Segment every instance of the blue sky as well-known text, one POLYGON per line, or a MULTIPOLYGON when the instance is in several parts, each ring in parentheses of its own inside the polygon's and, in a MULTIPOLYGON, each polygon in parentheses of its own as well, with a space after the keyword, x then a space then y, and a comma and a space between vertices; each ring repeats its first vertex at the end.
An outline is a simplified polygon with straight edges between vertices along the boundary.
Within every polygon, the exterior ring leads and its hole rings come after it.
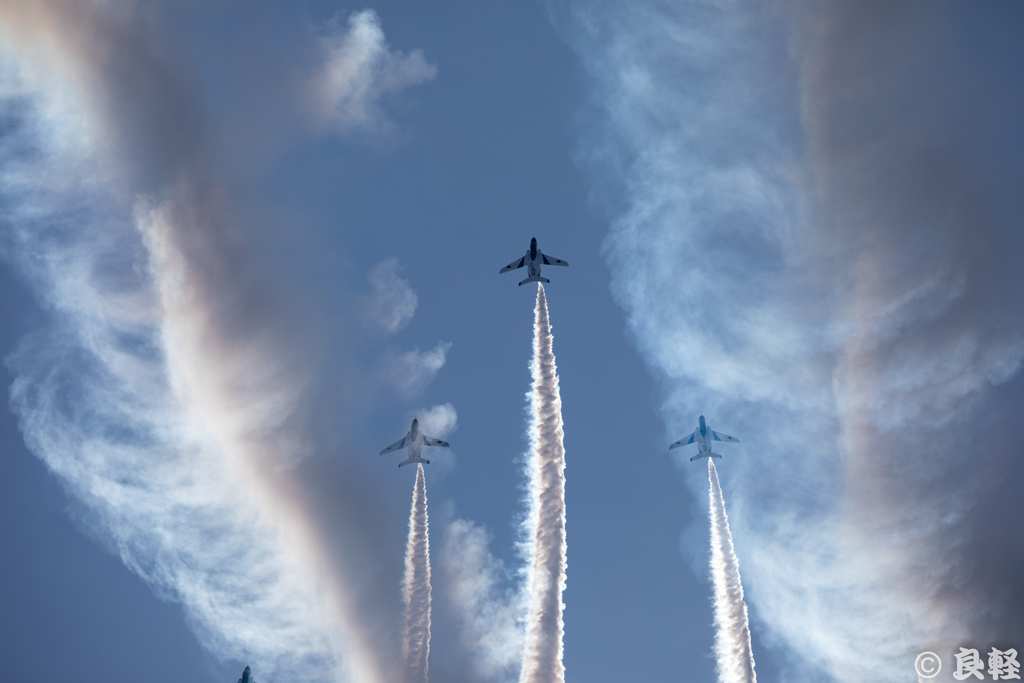
POLYGON ((10 680, 235 680, 247 662, 258 680, 382 680, 398 648, 402 559, 414 473, 375 453, 404 434, 413 416, 453 444, 426 468, 434 573, 430 675, 441 681, 514 680, 517 598, 534 289, 496 271, 526 249, 531 236, 571 267, 545 270, 565 421, 568 551, 565 660, 568 681, 714 680, 706 467, 666 451, 703 413, 712 427, 741 438, 718 465, 750 612, 756 670, 761 681, 910 680, 914 653, 930 648, 948 660, 958 647, 1022 647, 1019 411, 1024 350, 1020 234, 1024 91, 1019 81, 1024 17, 1016 4, 779 2, 279 3, 0 3, 0 226, 5 267, 0 275, 1 340, 12 404, 2 421, 0 651, 10 680))

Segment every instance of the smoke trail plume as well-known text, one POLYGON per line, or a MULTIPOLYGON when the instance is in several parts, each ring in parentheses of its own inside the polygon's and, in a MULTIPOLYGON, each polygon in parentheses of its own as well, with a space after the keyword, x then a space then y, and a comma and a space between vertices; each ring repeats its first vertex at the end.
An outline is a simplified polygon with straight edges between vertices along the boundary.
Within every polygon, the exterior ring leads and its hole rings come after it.
POLYGON ((714 590, 715 620, 717 628, 715 648, 720 683, 756 683, 748 620, 747 606, 744 600, 738 561, 734 549, 723 497, 715 467, 711 458, 708 458, 710 512, 711 526, 711 570, 714 590))
POLYGON ((566 585, 565 459, 560 395, 547 306, 543 285, 539 285, 535 313, 534 357, 532 363, 533 386, 532 397, 531 452, 528 467, 530 477, 529 492, 529 515, 526 527, 532 545, 529 549, 527 584, 530 602, 527 620, 526 643, 520 677, 521 683, 550 683, 564 681, 564 666, 562 660, 564 627, 562 594, 566 585))
POLYGON ((424 470, 422 465, 418 465, 410 517, 408 541, 405 562, 404 597, 406 608, 406 618, 404 634, 405 683, 425 683, 428 679, 428 664, 430 640, 431 576, 429 553, 429 530, 424 470))

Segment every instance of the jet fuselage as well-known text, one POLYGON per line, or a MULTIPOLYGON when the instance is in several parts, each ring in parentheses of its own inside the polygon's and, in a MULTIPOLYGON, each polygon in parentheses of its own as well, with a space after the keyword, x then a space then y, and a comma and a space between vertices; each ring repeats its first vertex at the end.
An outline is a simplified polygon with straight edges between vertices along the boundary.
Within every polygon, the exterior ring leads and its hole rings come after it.
POLYGON ((527 254, 528 258, 527 269, 529 278, 536 278, 540 276, 542 263, 542 253, 538 250, 536 238, 531 238, 530 248, 527 254))
POLYGON ((711 441, 714 440, 710 437, 704 417, 701 415, 699 419, 698 434, 700 435, 695 435, 695 443, 701 453, 710 453, 712 450, 711 441))
POLYGON ((414 419, 412 423, 410 432, 407 435, 407 451, 410 457, 414 459, 421 456, 423 444, 418 427, 418 419, 414 419))

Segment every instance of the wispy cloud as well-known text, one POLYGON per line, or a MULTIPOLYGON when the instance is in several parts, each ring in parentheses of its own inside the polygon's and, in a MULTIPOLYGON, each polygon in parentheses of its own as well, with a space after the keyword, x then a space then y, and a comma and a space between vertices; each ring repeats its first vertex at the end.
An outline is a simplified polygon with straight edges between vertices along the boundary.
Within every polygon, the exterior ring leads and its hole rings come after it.
MULTIPOLYGON (((86 518, 93 531, 162 597, 181 602, 204 644, 221 657, 249 657, 270 673, 304 670, 319 678, 340 673, 344 651, 331 632, 348 630, 318 598, 329 590, 311 570, 301 521, 273 491, 266 475, 302 456, 303 444, 293 425, 304 380, 270 337, 231 341, 234 359, 220 364, 226 344, 217 336, 235 331, 208 327, 210 308, 186 303, 195 294, 216 305, 216 298, 185 272, 170 232, 176 223, 168 206, 139 208, 137 222, 107 210, 111 196, 46 190, 48 167, 32 161, 8 172, 1 191, 16 208, 4 216, 13 259, 30 275, 51 312, 52 324, 28 338, 7 361, 16 376, 10 395, 27 443, 89 512, 86 518), (26 202, 25 185, 35 189, 26 202)), ((60 158, 86 173, 88 159, 60 158)))
POLYGON ((524 642, 523 617, 526 611, 526 595, 514 581, 515 574, 507 569, 502 561, 490 554, 488 533, 483 527, 468 520, 456 519, 446 529, 440 556, 439 568, 445 583, 445 596, 458 616, 462 642, 470 655, 472 663, 478 674, 487 680, 509 682, 518 680, 524 642))
POLYGON ((412 398, 421 395, 427 386, 445 364, 447 355, 452 345, 450 342, 439 342, 437 346, 427 351, 416 349, 404 352, 389 352, 384 355, 385 373, 401 397, 412 398))
POLYGON ((401 268, 397 258, 392 257, 383 260, 374 267, 369 276, 369 280, 372 290, 367 303, 366 313, 371 320, 379 325, 385 332, 392 334, 404 328, 412 318, 418 305, 418 297, 408 281, 398 275, 401 268))
MULTIPOLYGON (((384 259, 373 268, 368 277, 372 290, 365 300, 364 315, 377 327, 387 334, 394 334, 409 324, 419 303, 416 293, 407 280, 398 275, 401 267, 396 257, 384 259)), ((376 354, 384 382, 396 391, 401 398, 410 399, 420 396, 444 365, 452 343, 441 341, 434 348, 424 351, 417 349, 402 351, 392 348, 386 348, 376 354)), ((454 420, 454 408, 451 415, 454 420)))
POLYGON ((1021 277, 1008 254, 1020 254, 1021 201, 1006 179, 1021 177, 1019 164, 999 141, 1013 138, 1010 111, 1024 99, 1022 87, 1007 67, 1022 51, 1007 32, 1009 6, 970 10, 949 2, 922 8, 887 4, 750 3, 739 1, 570 5, 562 29, 591 74, 592 107, 585 112, 580 153, 613 220, 606 248, 616 259, 612 289, 649 364, 669 382, 664 415, 673 434, 701 410, 743 427, 745 450, 722 467, 738 554, 744 564, 754 629, 788 648, 792 680, 803 670, 811 679, 888 680, 912 665, 908 648, 1024 635, 1019 606, 1023 599, 1012 576, 1024 565, 1018 552, 984 568, 974 559, 998 543, 989 529, 1021 514, 1004 478, 983 473, 1021 470, 1010 460, 1010 440, 1020 431, 997 397, 1019 394, 1018 373, 1024 348, 1021 277), (919 627, 911 643, 890 640, 908 614, 919 627), (971 30, 993 36, 985 49, 970 45, 971 30))
MULTIPOLYGON (((266 271, 257 272, 237 209, 242 181, 220 175, 234 166, 219 158, 203 93, 173 54, 175 46, 154 18, 161 8, 122 3, 0 3, 4 167, 0 173, 4 255, 33 286, 49 318, 7 361, 16 378, 10 395, 27 443, 80 504, 92 532, 164 598, 180 602, 202 643, 220 659, 248 658, 268 678, 377 681, 390 677, 397 652, 377 588, 362 580, 380 550, 367 542, 371 502, 355 476, 337 476, 332 496, 365 508, 332 522, 331 535, 310 514, 320 499, 299 470, 319 444, 306 398, 318 373, 306 326, 266 271), (376 600, 374 616, 367 617, 367 594, 376 600)), ((336 34, 334 58, 366 47, 376 68, 360 67, 349 87, 338 79, 332 125, 371 125, 382 95, 408 85, 418 58, 401 58, 386 49, 373 15, 354 16, 350 34, 336 34)), ((407 358, 411 388, 438 369, 445 360, 443 347, 407 358)), ((398 325, 405 315, 400 291, 387 320, 398 325)), ((386 588, 398 601, 397 583, 386 588)))
POLYGON ((406 54, 391 48, 386 42, 379 16, 373 10, 367 9, 351 14, 345 26, 336 18, 329 23, 320 36, 320 44, 323 55, 322 67, 311 82, 312 101, 317 115, 322 124, 344 134, 359 131, 374 133, 386 130, 392 125, 384 114, 381 104, 384 99, 394 96, 407 88, 433 80, 437 74, 437 67, 428 63, 420 49, 406 54))
POLYGON ((419 421, 422 431, 426 434, 435 438, 445 439, 456 431, 458 427, 458 419, 457 412, 451 403, 433 405, 429 408, 417 410, 415 414, 419 421))

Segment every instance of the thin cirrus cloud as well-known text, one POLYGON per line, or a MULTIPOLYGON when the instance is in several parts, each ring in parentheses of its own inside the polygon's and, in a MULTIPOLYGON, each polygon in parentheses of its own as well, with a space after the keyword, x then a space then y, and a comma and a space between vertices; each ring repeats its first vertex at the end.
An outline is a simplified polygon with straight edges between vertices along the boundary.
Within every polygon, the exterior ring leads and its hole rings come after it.
MULTIPOLYGON (((4 257, 30 282, 48 318, 6 361, 15 377, 10 396, 28 446, 63 483, 91 531, 162 597, 180 603, 203 645, 221 659, 245 658, 271 678, 379 681, 391 679, 398 644, 377 635, 390 627, 368 616, 365 595, 353 593, 351 576, 367 569, 344 565, 338 557, 372 558, 375 548, 356 527, 369 521, 353 514, 329 535, 315 522, 297 470, 319 447, 305 397, 318 371, 300 320, 264 273, 257 274, 238 215, 238 185, 213 181, 227 167, 206 135, 223 123, 204 107, 201 89, 171 57, 172 45, 147 12, 130 3, 12 3, 0 3, 4 129, 0 142, 6 160, 0 179, 4 257), (345 552, 336 537, 362 543, 359 553, 345 552)), ((333 24, 326 32, 339 48, 327 54, 323 73, 337 72, 338 60, 367 46, 377 65, 346 86, 336 78, 332 127, 365 126, 382 111, 380 97, 409 85, 411 63, 385 51, 375 16, 362 12, 344 30, 333 24)), ((369 503, 351 471, 330 494, 369 503)), ((410 366, 440 368, 444 349, 412 357, 410 366)))
MULTIPOLYGON (((1005 527, 1022 512, 1011 483, 1020 479, 1011 444, 1022 435, 1008 407, 1019 394, 1024 335, 1018 220, 1024 206, 1010 179, 1020 179, 1020 137, 1013 134, 1024 91, 1010 66, 1022 56, 1010 26, 1019 26, 1020 9, 1010 6, 853 4, 735 2, 554 4, 556 22, 589 71, 592 105, 582 116, 580 156, 613 219, 605 250, 617 257, 612 286, 643 356, 668 385, 664 416, 673 435, 702 411, 745 442, 722 468, 738 555, 744 567, 755 638, 785 650, 789 679, 901 680, 920 650, 954 652, 959 644, 1014 643, 1024 634, 1018 576, 1023 565, 1020 532, 1005 527), (971 42, 971 35, 987 35, 983 48, 971 42)), ((701 480, 684 470, 695 493, 701 480)))

